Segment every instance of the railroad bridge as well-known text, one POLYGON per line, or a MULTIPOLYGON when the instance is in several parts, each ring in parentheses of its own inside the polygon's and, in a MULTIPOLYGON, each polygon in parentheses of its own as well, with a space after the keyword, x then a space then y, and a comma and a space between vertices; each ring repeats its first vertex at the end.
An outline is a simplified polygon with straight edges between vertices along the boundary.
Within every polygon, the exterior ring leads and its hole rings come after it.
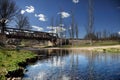
POLYGON ((33 40, 34 39, 34 40, 39 40, 40 41, 40 40, 50 41, 55 43, 57 40, 58 37, 56 34, 48 33, 47 32, 33 31, 34 30, 16 29, 16 28, 7 28, 4 30, 4 34, 0 33, 0 37, 3 39, 5 36, 6 38, 10 39, 10 38, 14 38, 14 39, 30 39, 30 40, 33 40), (1 37, 1 36, 3 36, 1 37), (2 37, 3 37, 3 38, 2 37))
POLYGON ((10 28, 6 28, 4 34, 5 32, 5 34, 7 38, 11 38, 24 39, 30 39, 43 40, 50 40, 58 38, 55 34, 44 32, 37 31, 29 30, 22 29, 10 28))

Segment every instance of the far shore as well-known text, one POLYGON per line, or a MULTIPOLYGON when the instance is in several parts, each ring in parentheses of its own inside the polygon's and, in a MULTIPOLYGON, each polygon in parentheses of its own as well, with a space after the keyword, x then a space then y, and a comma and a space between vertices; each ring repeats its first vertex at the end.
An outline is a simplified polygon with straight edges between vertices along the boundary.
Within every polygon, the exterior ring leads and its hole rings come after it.
POLYGON ((115 49, 119 49, 120 51, 120 45, 112 45, 108 46, 109 45, 105 46, 96 46, 84 47, 76 47, 64 48, 56 47, 44 48, 47 49, 65 49, 70 50, 74 49, 75 51, 75 49, 79 50, 83 50, 86 51, 84 50, 91 51, 92 51, 100 49, 113 49, 111 48, 115 49))

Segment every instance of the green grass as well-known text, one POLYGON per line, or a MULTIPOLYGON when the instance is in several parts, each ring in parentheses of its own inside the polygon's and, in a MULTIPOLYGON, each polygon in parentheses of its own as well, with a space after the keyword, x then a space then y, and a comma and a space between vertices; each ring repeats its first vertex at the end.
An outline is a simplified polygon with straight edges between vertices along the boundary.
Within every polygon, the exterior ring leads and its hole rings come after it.
POLYGON ((36 55, 32 53, 32 52, 24 50, 16 51, 17 50, 12 50, 0 49, 0 80, 4 77, 5 73, 6 75, 8 71, 10 71, 15 70, 19 68, 18 63, 24 61, 28 58, 32 58, 36 55))
POLYGON ((110 48, 105 50, 107 51, 105 52, 116 53, 120 53, 120 49, 114 48, 110 48))
POLYGON ((120 53, 120 48, 110 48, 104 49, 101 48, 93 50, 93 52, 102 52, 115 53, 120 53))
POLYGON ((104 46, 115 45, 119 45, 120 43, 120 42, 116 41, 98 41, 100 42, 96 42, 92 45, 99 46, 104 46))
POLYGON ((73 45, 64 45, 60 48, 70 48, 73 47, 75 48, 78 47, 76 48, 81 47, 86 47, 99 46, 105 46, 116 45, 120 45, 120 42, 116 41, 96 41, 95 43, 94 41, 92 46, 88 43, 78 43, 76 46, 76 44, 72 46, 73 45))

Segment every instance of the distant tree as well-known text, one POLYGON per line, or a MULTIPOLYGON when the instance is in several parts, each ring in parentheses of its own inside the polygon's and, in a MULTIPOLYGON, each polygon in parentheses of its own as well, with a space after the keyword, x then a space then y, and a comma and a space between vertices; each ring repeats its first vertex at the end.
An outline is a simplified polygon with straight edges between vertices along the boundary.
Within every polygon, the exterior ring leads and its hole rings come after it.
POLYGON ((103 36, 102 34, 104 40, 108 39, 107 38, 107 31, 105 29, 103 32, 103 36))
POLYGON ((120 38, 120 37, 118 33, 111 33, 109 37, 111 41, 112 40, 119 40, 120 38))
POLYGON ((93 33, 91 34, 86 34, 84 38, 84 39, 89 40, 90 36, 92 40, 96 40, 97 38, 97 36, 93 33))
POLYGON ((98 32, 98 39, 101 40, 102 38, 102 33, 100 32, 98 32))
POLYGON ((78 24, 76 24, 75 27, 76 39, 78 39, 79 32, 78 28, 78 24))
POLYGON ((99 32, 95 32, 96 40, 99 40, 99 32))
POLYGON ((23 15, 24 14, 19 14, 17 15, 16 16, 16 21, 15 19, 16 25, 16 27, 19 29, 30 29, 31 28, 29 22, 28 17, 23 15))
POLYGON ((14 17, 18 12, 19 11, 18 7, 17 7, 15 2, 11 0, 0 0, 0 20, 2 20, 1 23, 1 27, 2 25, 1 29, 1 33, 4 34, 4 32, 7 22, 8 24, 7 20, 11 21, 11 19, 12 21, 14 17))
POLYGON ((69 38, 72 38, 72 34, 71 27, 72 26, 68 27, 68 30, 69 38))

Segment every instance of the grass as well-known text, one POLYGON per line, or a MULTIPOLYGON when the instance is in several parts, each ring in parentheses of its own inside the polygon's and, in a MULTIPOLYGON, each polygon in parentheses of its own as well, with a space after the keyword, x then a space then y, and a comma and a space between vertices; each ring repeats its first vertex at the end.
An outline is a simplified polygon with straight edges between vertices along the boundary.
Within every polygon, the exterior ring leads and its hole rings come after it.
POLYGON ((103 52, 116 53, 120 53, 120 48, 110 48, 104 49, 101 48, 93 50, 93 52, 103 52))
POLYGON ((74 48, 78 47, 76 48, 82 47, 86 47, 99 46, 105 46, 116 45, 120 45, 120 42, 116 41, 97 41, 92 43, 94 44, 92 46, 88 43, 82 43, 78 44, 80 43, 76 44, 73 44, 73 46, 71 45, 64 45, 60 48, 69 48, 74 47, 74 48))
MULTIPOLYGON (((71 46, 73 45, 64 45, 61 47, 59 48, 75 48, 88 47, 92 47, 103 46, 109 46, 116 45, 120 45, 120 42, 118 41, 96 41, 98 42, 93 42, 93 45, 92 46, 88 43, 83 43, 75 45, 71 46)), ((101 48, 93 50, 93 52, 105 52, 116 53, 120 53, 120 48, 108 48, 106 49, 101 48)))
POLYGON ((32 53, 32 52, 24 50, 16 51, 17 50, 12 50, 0 49, 0 80, 4 80, 4 75, 7 74, 8 70, 9 71, 15 70, 19 68, 18 63, 24 61, 28 58, 31 58, 35 56, 36 55, 32 53))

